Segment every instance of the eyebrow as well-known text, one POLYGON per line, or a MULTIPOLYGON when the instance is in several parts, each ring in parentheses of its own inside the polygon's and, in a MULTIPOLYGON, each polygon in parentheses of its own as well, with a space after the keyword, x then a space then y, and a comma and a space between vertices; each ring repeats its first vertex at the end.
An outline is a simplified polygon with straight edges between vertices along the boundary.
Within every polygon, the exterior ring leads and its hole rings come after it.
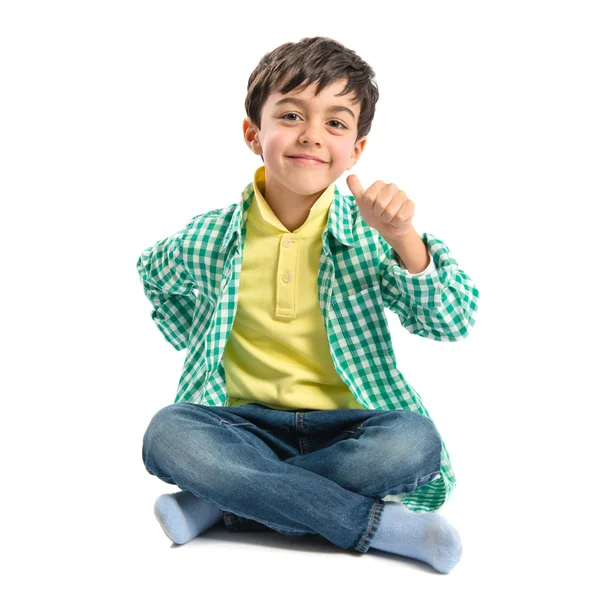
MULTIPOLYGON (((274 106, 278 106, 285 103, 289 103, 297 105, 302 107, 306 105, 306 103, 304 100, 295 98, 283 98, 276 102, 274 106)), ((328 109, 329 112, 339 112, 343 111, 347 112, 356 120, 354 113, 350 109, 345 106, 339 105, 335 106, 330 106, 328 109)))

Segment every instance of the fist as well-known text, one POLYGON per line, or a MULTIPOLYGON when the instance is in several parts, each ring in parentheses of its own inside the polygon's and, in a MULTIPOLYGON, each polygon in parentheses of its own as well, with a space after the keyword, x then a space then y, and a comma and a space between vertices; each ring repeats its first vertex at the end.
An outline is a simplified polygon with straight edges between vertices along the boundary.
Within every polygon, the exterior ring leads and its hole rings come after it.
POLYGON ((387 240, 399 239, 408 233, 412 228, 412 220, 414 215, 415 203, 411 200, 393 183, 387 184, 380 180, 376 181, 365 192, 356 174, 347 176, 347 183, 352 193, 364 221, 371 227, 375 229, 387 240))

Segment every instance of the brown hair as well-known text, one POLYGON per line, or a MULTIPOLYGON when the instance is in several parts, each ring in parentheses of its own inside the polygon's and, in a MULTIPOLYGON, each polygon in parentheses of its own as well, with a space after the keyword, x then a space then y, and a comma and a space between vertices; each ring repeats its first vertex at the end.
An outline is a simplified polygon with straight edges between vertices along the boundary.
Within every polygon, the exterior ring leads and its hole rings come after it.
POLYGON ((249 77, 245 106, 246 114, 260 130, 262 109, 269 95, 274 92, 285 94, 297 88, 301 91, 317 81, 316 95, 328 85, 339 80, 348 80, 341 96, 354 91, 353 101, 358 100, 360 104, 360 111, 356 141, 369 133, 374 116, 376 103, 379 98, 379 90, 374 80, 375 71, 354 52, 333 39, 326 37, 303 38, 297 43, 285 43, 264 55, 249 77))

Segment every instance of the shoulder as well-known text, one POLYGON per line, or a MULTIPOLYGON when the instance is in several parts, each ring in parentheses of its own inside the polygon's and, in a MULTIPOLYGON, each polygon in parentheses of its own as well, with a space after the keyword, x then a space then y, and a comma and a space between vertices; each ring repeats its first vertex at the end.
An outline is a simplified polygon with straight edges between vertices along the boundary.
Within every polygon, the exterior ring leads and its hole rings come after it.
POLYGON ((221 208, 214 209, 197 215, 188 220, 185 229, 192 231, 210 227, 217 227, 223 223, 229 224, 236 207, 236 203, 232 203, 231 205, 221 208))
POLYGON ((182 231, 182 239, 189 241, 214 239, 225 233, 230 223, 236 208, 236 203, 232 203, 231 205, 221 208, 214 209, 204 213, 199 214, 189 219, 182 231))

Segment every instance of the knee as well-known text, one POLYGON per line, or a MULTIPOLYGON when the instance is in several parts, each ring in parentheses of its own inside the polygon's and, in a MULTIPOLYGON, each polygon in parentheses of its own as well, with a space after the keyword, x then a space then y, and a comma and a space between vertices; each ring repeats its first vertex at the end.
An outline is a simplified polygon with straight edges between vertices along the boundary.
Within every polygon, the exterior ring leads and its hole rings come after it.
POLYGON ((174 425, 175 420, 179 411, 179 404, 172 404, 164 407, 154 414, 146 430, 144 438, 145 439, 166 433, 166 431, 171 430, 174 425))
POLYGON ((411 411, 410 415, 415 422, 414 426, 415 430, 419 432, 422 438, 428 438, 433 443, 437 443, 441 446, 441 439, 435 425, 431 419, 420 413, 415 411, 411 411))
POLYGON ((442 441, 437 429, 433 422, 427 417, 415 411, 394 411, 395 418, 394 453, 399 455, 400 460, 405 461, 409 459, 417 463, 424 462, 429 462, 433 459, 441 460, 442 441))
POLYGON ((152 418, 144 434, 142 448, 142 456, 144 462, 147 466, 149 453, 160 452, 166 442, 171 443, 179 437, 177 434, 177 423, 182 405, 178 404, 172 404, 164 407, 157 412, 152 418))

